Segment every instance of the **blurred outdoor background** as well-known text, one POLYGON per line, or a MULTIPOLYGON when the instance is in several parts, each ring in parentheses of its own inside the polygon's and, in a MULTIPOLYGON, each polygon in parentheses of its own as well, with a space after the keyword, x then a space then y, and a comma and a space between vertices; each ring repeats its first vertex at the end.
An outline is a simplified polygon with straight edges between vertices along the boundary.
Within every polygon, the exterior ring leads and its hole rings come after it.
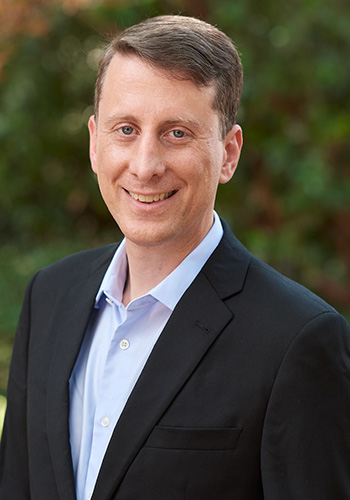
POLYGON ((217 211, 230 223, 236 234, 251 251, 283 273, 307 286, 324 298, 350 319, 350 7, 348 0, 291 0, 287 2, 266 0, 0 0, 0 235, 0 414, 5 401, 7 377, 14 333, 26 284, 36 270, 69 253, 117 240, 121 236, 101 200, 95 178, 89 167, 87 121, 92 112, 93 87, 101 49, 110 35, 147 17, 169 13, 193 15, 215 24, 234 40, 242 57, 245 73, 244 91, 238 120, 244 131, 244 144, 240 165, 232 181, 219 189, 217 211))

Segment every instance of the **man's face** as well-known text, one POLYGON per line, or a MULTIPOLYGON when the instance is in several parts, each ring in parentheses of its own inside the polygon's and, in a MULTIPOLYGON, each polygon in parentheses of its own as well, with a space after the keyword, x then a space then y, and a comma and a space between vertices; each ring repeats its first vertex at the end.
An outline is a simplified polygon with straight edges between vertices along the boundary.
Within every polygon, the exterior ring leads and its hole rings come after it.
POLYGON ((127 56, 116 54, 111 62, 104 81, 97 124, 93 116, 89 120, 90 142, 90 156, 93 170, 97 175, 101 192, 107 206, 126 238, 127 243, 145 246, 161 245, 171 250, 171 256, 178 252, 186 255, 199 243, 209 230, 213 222, 212 214, 218 183, 225 183, 232 177, 238 161, 242 142, 241 128, 236 125, 225 138, 221 139, 218 113, 212 107, 214 92, 212 87, 199 88, 190 81, 177 80, 167 73, 150 66, 136 56, 127 56))

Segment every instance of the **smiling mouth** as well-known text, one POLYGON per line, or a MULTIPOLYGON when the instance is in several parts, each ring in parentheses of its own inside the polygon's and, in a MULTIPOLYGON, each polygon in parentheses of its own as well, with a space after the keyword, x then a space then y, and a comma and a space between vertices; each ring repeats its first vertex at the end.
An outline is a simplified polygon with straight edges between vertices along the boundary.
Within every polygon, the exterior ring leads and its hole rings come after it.
POLYGON ((143 203, 147 203, 148 204, 164 200, 172 196, 177 191, 170 191, 170 192, 153 195, 144 195, 128 191, 129 195, 135 200, 139 201, 143 203))

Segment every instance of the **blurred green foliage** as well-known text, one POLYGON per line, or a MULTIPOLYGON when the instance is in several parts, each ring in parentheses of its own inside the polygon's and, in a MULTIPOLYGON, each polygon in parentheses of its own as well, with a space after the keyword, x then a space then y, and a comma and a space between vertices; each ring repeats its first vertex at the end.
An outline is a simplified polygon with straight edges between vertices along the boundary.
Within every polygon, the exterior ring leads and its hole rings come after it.
POLYGON ((0 259, 0 393, 4 394, 13 337, 25 286, 29 278, 37 269, 71 252, 118 239, 120 235, 100 197, 94 176, 89 168, 87 121, 93 111, 92 100, 98 58, 106 37, 118 27, 129 26, 146 17, 164 13, 179 13, 199 16, 218 26, 232 37, 241 53, 245 72, 245 83, 239 119, 244 131, 245 143, 239 168, 232 181, 219 189, 217 209, 229 222, 239 238, 257 255, 284 273, 314 290, 350 318, 350 176, 349 169, 350 147, 350 57, 349 5, 346 0, 335 0, 331 3, 318 0, 294 0, 288 3, 252 0, 239 1, 223 0, 159 2, 135 0, 131 5, 121 2, 87 2, 85 8, 67 11, 57 6, 46 7, 47 31, 41 36, 26 34, 14 37, 12 50, 0 82, 1 101, 0 122, 0 226, 1 236, 0 259))

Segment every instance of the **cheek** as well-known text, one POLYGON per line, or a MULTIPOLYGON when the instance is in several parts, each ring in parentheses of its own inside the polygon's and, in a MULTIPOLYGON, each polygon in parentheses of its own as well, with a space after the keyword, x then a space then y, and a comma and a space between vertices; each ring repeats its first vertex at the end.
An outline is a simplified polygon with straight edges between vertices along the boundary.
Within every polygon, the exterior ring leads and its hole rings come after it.
POLYGON ((208 191, 215 190, 218 184, 221 172, 221 163, 222 159, 218 151, 209 150, 205 153, 201 153, 200 157, 200 161, 196 164, 201 166, 200 167, 197 174, 199 183, 207 186, 208 191))
POLYGON ((101 145, 97 155, 97 172, 99 177, 105 182, 112 181, 119 176, 121 171, 127 162, 125 155, 122 151, 118 151, 114 146, 108 145, 105 146, 101 145))

